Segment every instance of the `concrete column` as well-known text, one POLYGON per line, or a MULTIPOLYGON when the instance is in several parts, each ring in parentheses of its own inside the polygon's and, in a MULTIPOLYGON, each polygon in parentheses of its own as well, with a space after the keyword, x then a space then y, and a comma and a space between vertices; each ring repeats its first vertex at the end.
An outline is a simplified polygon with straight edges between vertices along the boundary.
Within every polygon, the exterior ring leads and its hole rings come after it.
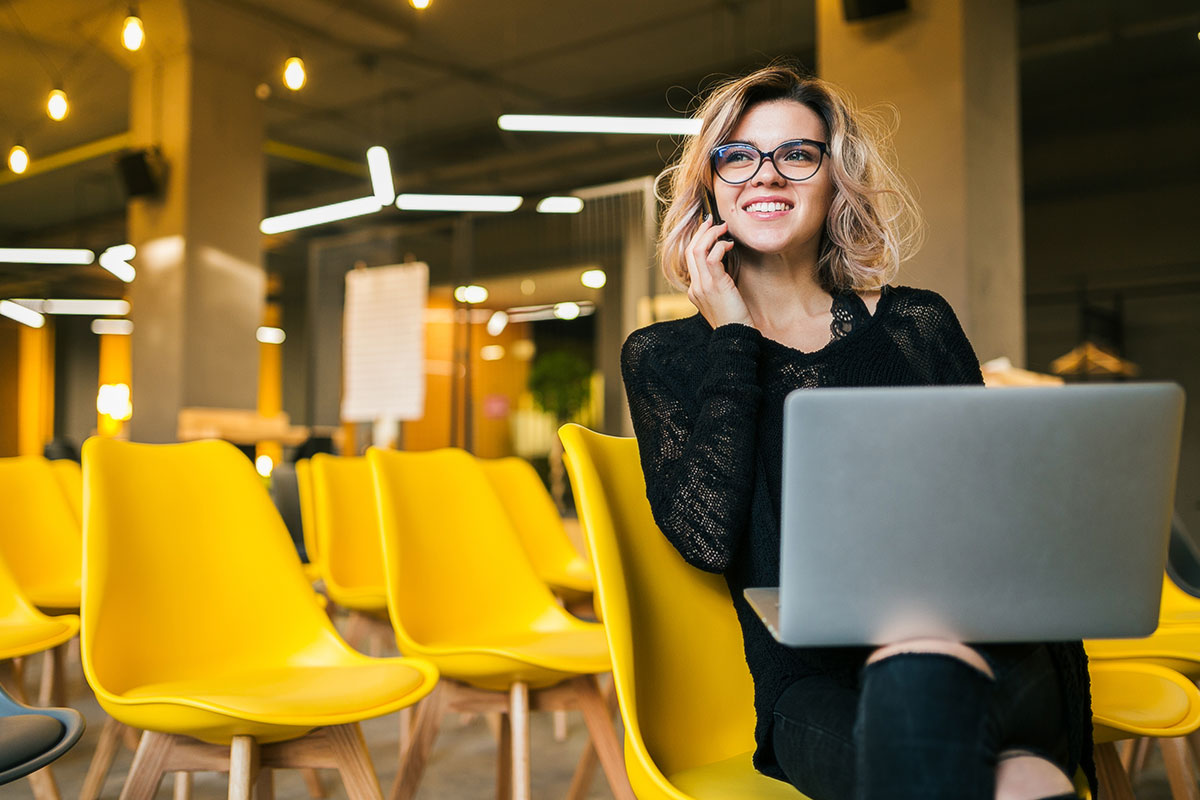
POLYGON ((1024 291, 1016 9, 1014 0, 909 0, 910 11, 863 22, 845 22, 841 0, 817 0, 817 54, 819 75, 849 90, 863 107, 880 102, 895 104, 901 120, 895 143, 901 170, 916 189, 928 224, 928 238, 920 255, 903 266, 899 283, 934 289, 944 295, 954 307, 981 360, 1004 355, 1023 365, 1025 352, 1024 291))
POLYGON ((253 92, 259 76, 244 60, 257 49, 251 34, 222 6, 190 0, 169 0, 154 5, 156 49, 134 68, 131 97, 131 135, 136 147, 159 146, 167 166, 165 191, 160 198, 131 200, 128 215, 130 240, 138 248, 138 276, 129 289, 134 324, 132 365, 133 415, 129 429, 133 440, 154 442, 174 441, 179 409, 194 406, 254 409, 256 404, 258 351, 254 332, 262 320, 265 284, 258 227, 264 209, 263 111, 253 92))

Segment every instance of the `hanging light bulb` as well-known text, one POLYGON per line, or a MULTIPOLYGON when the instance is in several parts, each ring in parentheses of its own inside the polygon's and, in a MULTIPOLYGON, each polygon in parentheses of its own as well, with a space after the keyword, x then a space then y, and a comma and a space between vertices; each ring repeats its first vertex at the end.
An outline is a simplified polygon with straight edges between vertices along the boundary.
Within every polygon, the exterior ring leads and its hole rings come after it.
POLYGON ((426 9, 430 4, 430 0, 410 0, 411 4, 415 9, 422 10, 426 9))
POLYGON ((145 33, 143 23, 137 13, 135 8, 131 6, 128 14, 124 21, 122 31, 122 42, 125 48, 130 51, 138 51, 142 46, 145 39, 145 33))
POLYGON ((7 161, 10 170, 17 174, 22 174, 27 170, 30 160, 27 150, 22 146, 18 144, 13 146, 9 152, 7 161))
POLYGON ((49 93, 46 108, 49 117, 56 121, 61 121, 66 117, 69 111, 69 106, 66 94, 61 88, 55 88, 49 93))
POLYGON ((287 59, 283 73, 283 79, 286 86, 293 91, 297 91, 305 85, 306 79, 306 74, 303 60, 299 56, 294 56, 287 59))

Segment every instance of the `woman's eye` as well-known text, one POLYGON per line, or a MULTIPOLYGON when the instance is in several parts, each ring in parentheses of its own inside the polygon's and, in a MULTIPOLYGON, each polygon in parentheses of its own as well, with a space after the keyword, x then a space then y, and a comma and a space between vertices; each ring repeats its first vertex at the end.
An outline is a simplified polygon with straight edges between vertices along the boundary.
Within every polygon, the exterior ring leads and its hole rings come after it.
POLYGON ((745 151, 730 151, 725 156, 724 160, 728 163, 734 163, 749 160, 750 158, 749 154, 745 151))
POLYGON ((784 158, 787 161, 802 162, 813 160, 813 154, 804 148, 796 148, 785 153, 784 158))

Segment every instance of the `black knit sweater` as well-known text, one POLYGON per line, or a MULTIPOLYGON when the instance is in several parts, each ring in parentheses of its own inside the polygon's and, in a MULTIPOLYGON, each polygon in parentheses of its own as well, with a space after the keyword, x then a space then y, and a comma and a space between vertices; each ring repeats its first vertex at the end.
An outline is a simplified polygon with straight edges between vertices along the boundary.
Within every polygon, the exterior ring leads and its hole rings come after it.
MULTIPOLYGON (((735 323, 712 329, 701 315, 655 324, 631 333, 622 350, 622 370, 646 481, 648 498, 658 526, 690 565, 725 576, 743 633, 745 656, 755 684, 756 740, 755 766, 763 773, 784 780, 770 742, 774 705, 781 692, 799 677, 823 672, 856 687, 867 648, 789 648, 776 642, 744 600, 744 588, 779 585, 783 401, 796 388, 982 384, 979 363, 949 304, 934 292, 904 287, 885 287, 873 316, 852 292, 835 298, 832 341, 818 352, 804 353, 764 337, 757 329, 735 323)), ((1081 642, 1051 645, 1064 699, 1072 758, 1080 758, 1095 792, 1088 674, 1081 642)))

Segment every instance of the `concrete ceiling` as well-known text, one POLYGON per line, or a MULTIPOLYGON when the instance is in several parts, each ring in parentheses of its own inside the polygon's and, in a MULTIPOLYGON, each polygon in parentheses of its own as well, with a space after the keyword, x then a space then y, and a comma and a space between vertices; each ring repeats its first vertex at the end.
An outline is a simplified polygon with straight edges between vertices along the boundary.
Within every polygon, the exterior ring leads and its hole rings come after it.
MULTIPOLYGON (((674 114, 684 110, 707 81, 784 55, 813 66, 813 0, 511 0, 436 0, 422 13, 403 0, 195 0, 224 24, 250 30, 259 46, 242 54, 243 68, 258 71, 272 92, 264 101, 269 139, 361 163, 370 144, 388 145, 401 189, 412 191, 503 192, 535 196, 657 172, 675 147, 669 138, 503 133, 496 128, 496 116, 508 112, 674 114), (300 48, 308 67, 309 83, 299 94, 282 88, 278 71, 292 48, 300 48)), ((1129 130, 1130 120, 1105 110, 1105 92, 1113 85, 1146 92, 1160 103, 1151 113, 1198 114, 1195 90, 1200 83, 1200 11, 1192 0, 1023 0, 1019 6, 1026 147, 1054 139, 1054 109, 1072 105, 1102 128, 1129 130), (1049 121, 1031 130, 1030 119, 1049 121)), ((175 1, 140 0, 148 37, 147 53, 128 54, 117 45, 127 0, 0 0, 0 149, 21 138, 35 159, 123 132, 129 123, 129 71, 135 61, 171 44, 154 40, 175 1), (42 111, 46 94, 60 79, 72 101, 71 115, 59 124, 42 111)), ((0 246, 28 243, 101 248, 124 238, 124 200, 108 155, 16 181, 0 171, 0 246)), ((366 178, 268 156, 268 214, 362 194, 366 178)), ((0 296, 27 294, 40 277, 50 288, 82 274, 73 269, 12 269, 0 264, 0 296)), ((1136 107, 1138 97, 1124 96, 1118 104, 1136 107)))

